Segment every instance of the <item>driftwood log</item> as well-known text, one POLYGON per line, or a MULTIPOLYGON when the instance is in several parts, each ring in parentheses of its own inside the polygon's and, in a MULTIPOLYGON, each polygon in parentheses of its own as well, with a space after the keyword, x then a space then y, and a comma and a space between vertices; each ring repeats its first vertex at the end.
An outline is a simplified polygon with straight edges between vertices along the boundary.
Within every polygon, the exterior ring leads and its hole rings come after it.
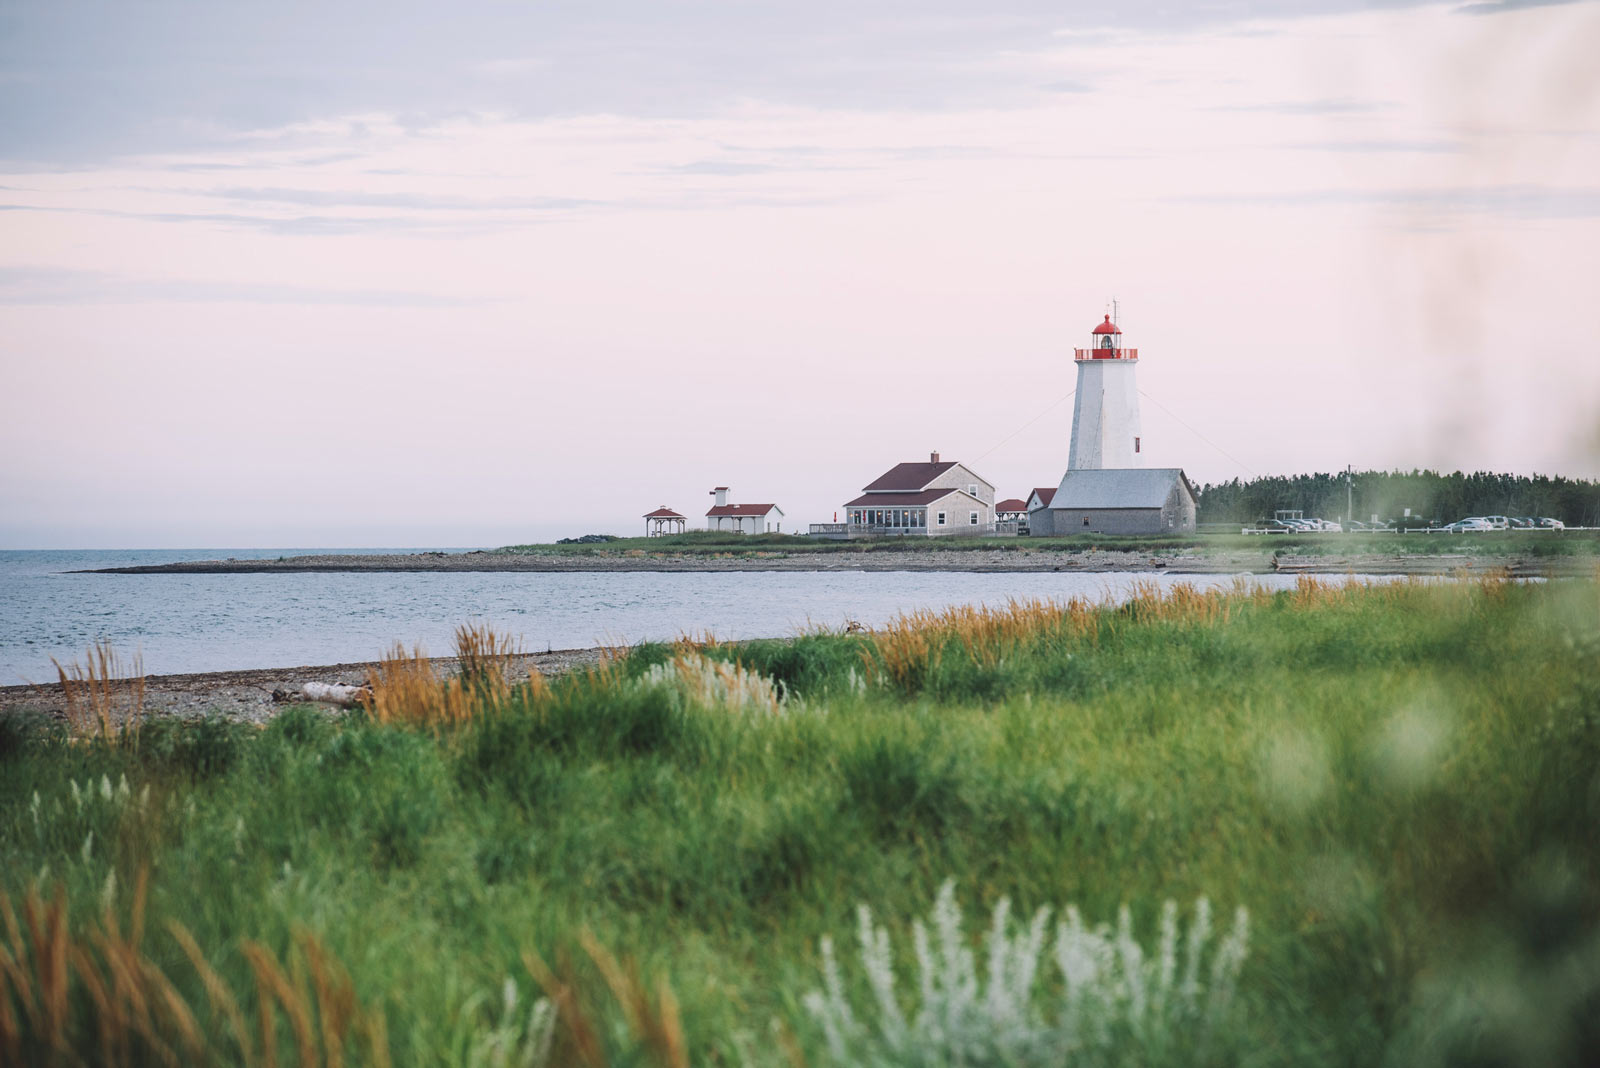
POLYGON ((309 682, 302 685, 298 691, 278 689, 273 691, 273 699, 278 702, 295 701, 307 701, 337 705, 341 707, 349 708, 358 706, 371 692, 367 687, 315 682, 309 682))

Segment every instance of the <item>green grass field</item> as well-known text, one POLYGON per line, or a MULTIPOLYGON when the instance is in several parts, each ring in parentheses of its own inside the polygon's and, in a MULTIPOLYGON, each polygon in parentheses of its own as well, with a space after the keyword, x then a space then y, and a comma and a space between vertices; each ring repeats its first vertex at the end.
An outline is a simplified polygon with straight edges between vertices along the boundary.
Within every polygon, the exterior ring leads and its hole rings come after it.
POLYGON ((1038 605, 915 619, 879 632, 727 646, 648 646, 595 671, 510 689, 497 680, 492 657, 448 687, 393 677, 372 710, 336 720, 306 708, 281 714, 267 728, 155 721, 108 739, 13 717, 0 724, 0 1063, 825 1064, 1584 1064, 1600 1039, 1600 589, 1593 581, 1400 584, 1344 590, 1307 581, 1291 593, 1143 594, 1121 608, 1038 605), (1129 935, 1072 943, 1113 947, 1089 981, 1025 938, 1036 909, 1075 906, 1091 929, 1128 905, 1129 935), (1205 895, 1215 915, 1191 999, 1183 1001, 1194 901, 1205 895), (897 1003, 884 1003, 885 947, 858 952, 861 904, 893 953, 897 1003), (1238 906, 1249 911, 1248 948, 1233 985, 1225 933, 1238 906), (1001 898, 1009 901, 1010 939, 985 936, 1001 898), (963 953, 973 953, 978 987, 963 987, 963 953), (824 938, 838 957, 835 989, 824 969, 824 938), (916 920, 933 926, 916 964, 916 920), (839 1037, 841 1003, 859 1029, 839 1037))

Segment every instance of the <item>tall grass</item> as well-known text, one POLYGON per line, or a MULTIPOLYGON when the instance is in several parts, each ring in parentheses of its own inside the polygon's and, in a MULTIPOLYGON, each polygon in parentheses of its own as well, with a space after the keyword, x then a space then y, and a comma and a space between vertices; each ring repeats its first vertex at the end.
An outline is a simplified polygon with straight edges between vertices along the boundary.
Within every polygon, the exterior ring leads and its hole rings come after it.
POLYGON ((962 1035, 1061 1034, 1067 989, 1092 961, 1106 1026, 1088 1062, 1229 1064, 1512 1063, 1536 1045, 1544 1064, 1584 1064, 1600 1011, 1600 584, 1409 581, 1365 588, 1307 578, 1291 591, 1146 589, 1124 605, 1037 602, 914 616, 871 633, 805 634, 790 642, 661 644, 558 678, 512 682, 505 639, 486 640, 448 676, 416 651, 398 652, 368 711, 340 717, 291 708, 262 729, 147 721, 138 737, 0 720, 0 883, 16 934, 0 933, 0 1061, 164 1061, 282 1062, 818 1065, 838 1061, 825 1019, 805 1009, 808 991, 830 998, 822 941, 861 925, 856 903, 869 902, 874 963, 838 955, 837 999, 867 1031, 846 1040, 846 1055, 910 1064, 883 1039, 887 989, 905 1022, 905 1048, 949 1061, 922 1010, 961 1004, 962 1035), (1209 893, 1250 910, 1249 961, 1216 971, 1223 924, 1187 956, 1199 912, 1167 907, 1209 893), (1067 901, 1113 925, 1062 928, 1011 922, 1067 901), (920 920, 936 975, 930 1002, 915 947, 920 920), (1207 1023, 1214 991, 1225 990, 1226 1023, 1207 1023))
POLYGON ((110 898, 98 919, 74 924, 63 890, 46 902, 35 888, 22 898, 21 920, 10 896, 0 891, 0 920, 4 921, 7 944, 0 946, 0 1048, 12 1064, 44 1063, 87 1055, 97 1064, 112 1065, 159 1063, 172 1065, 234 1061, 271 1068, 279 1063, 280 1031, 287 1022, 298 1065, 342 1066, 353 1053, 361 1063, 388 1064, 381 1011, 358 1003, 346 969, 311 932, 299 931, 287 963, 260 943, 246 939, 240 947, 256 980, 253 991, 237 992, 218 973, 188 928, 174 917, 164 925, 194 975, 177 975, 179 969, 146 952, 144 921, 148 883, 142 870, 134 890, 126 932, 110 898), (198 1014, 182 989, 197 977, 209 1004, 206 1015, 198 1014), (240 1002, 254 998, 258 1026, 252 1034, 240 1002))
POLYGON ((136 654, 128 665, 124 663, 108 639, 90 646, 83 663, 62 664, 52 657, 63 693, 66 714, 71 730, 80 735, 98 734, 106 739, 124 731, 137 733, 144 711, 145 680, 141 657, 136 654))

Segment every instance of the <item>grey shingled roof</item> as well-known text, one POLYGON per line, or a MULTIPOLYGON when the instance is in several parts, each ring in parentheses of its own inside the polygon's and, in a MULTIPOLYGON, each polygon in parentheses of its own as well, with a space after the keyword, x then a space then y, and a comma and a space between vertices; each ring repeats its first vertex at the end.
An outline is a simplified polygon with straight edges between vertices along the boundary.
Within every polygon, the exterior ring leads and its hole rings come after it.
POLYGON ((1171 492, 1174 483, 1185 478, 1181 469, 1157 469, 1128 468, 1122 469, 1070 470, 1064 476, 1050 505, 1054 509, 1099 509, 1162 508, 1171 492))

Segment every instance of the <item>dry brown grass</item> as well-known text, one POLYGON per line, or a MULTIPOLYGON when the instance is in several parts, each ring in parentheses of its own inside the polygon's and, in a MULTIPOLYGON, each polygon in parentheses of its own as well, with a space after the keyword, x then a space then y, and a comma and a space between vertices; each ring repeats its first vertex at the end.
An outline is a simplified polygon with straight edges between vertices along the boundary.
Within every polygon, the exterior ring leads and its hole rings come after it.
MULTIPOLYGON (((456 650, 460 671, 455 677, 442 678, 420 645, 409 651, 397 643, 369 676, 370 692, 364 699, 364 708, 377 722, 405 725, 440 731, 457 728, 501 708, 518 688, 525 703, 536 707, 550 697, 549 681, 532 662, 527 665, 528 679, 517 688, 511 683, 517 660, 524 655, 519 640, 496 632, 487 624, 463 624, 456 629, 456 650)), ((602 658, 602 664, 621 659, 627 651, 617 650, 602 658)))
POLYGON ((497 673, 502 677, 509 677, 515 659, 523 654, 520 639, 496 632, 488 623, 459 624, 455 632, 455 646, 460 672, 472 677, 497 673))
MULTIPOLYGON (((629 1033, 650 1063, 665 1068, 688 1068, 691 1063, 680 1017, 677 999, 665 977, 658 978, 653 994, 641 977, 637 962, 630 958, 621 963, 585 928, 579 941, 621 1010, 629 1033)), ((601 1010, 584 992, 589 988, 578 980, 574 966, 565 953, 558 955, 556 970, 552 970, 536 952, 526 949, 521 953, 525 965, 549 998, 563 1029, 551 1063, 581 1065, 587 1068, 608 1068, 602 1037, 601 1010)))
POLYGON ((678 655, 701 653, 723 649, 729 644, 718 639, 710 629, 705 629, 698 637, 690 632, 683 632, 673 644, 673 648, 678 655))
POLYGON ((137 731, 144 712, 145 680, 141 657, 136 653, 130 664, 124 664, 109 641, 102 641, 89 647, 84 663, 63 664, 52 658, 62 688, 66 714, 71 732, 80 735, 97 735, 109 739, 126 730, 137 731))
POLYGON ((861 654, 868 681, 881 679, 899 687, 913 687, 937 669, 947 643, 958 642, 972 662, 991 669, 1022 644, 1046 633, 1063 633, 1075 640, 1094 641, 1098 628, 1096 607, 1085 600, 1074 598, 1065 602, 1010 600, 1003 609, 977 605, 954 606, 940 611, 922 610, 904 615, 871 633, 861 654))
POLYGON ((194 969, 206 994, 212 1018, 223 1015, 231 1045, 214 1043, 172 978, 142 950, 147 876, 142 871, 136 881, 127 933, 109 904, 100 918, 73 930, 65 891, 59 888, 47 904, 35 887, 21 900, 21 918, 9 895, 0 892, 0 916, 6 935, 0 946, 0 1063, 85 1062, 112 1066, 157 1063, 175 1066, 218 1063, 276 1066, 279 1009, 294 1036, 297 1065, 342 1068, 353 1048, 359 1062, 387 1066, 387 1041, 380 1012, 361 1006, 344 967, 311 932, 298 931, 286 965, 264 946, 247 940, 241 947, 255 977, 259 1032, 252 1038, 237 996, 206 958, 195 939, 181 923, 170 919, 165 927, 194 969))
POLYGON ((398 643, 370 675, 370 693, 363 701, 368 714, 381 723, 406 725, 438 730, 460 727, 490 708, 495 707, 509 695, 510 686, 498 661, 486 658, 475 675, 440 678, 422 648, 417 646, 409 653, 398 643))

